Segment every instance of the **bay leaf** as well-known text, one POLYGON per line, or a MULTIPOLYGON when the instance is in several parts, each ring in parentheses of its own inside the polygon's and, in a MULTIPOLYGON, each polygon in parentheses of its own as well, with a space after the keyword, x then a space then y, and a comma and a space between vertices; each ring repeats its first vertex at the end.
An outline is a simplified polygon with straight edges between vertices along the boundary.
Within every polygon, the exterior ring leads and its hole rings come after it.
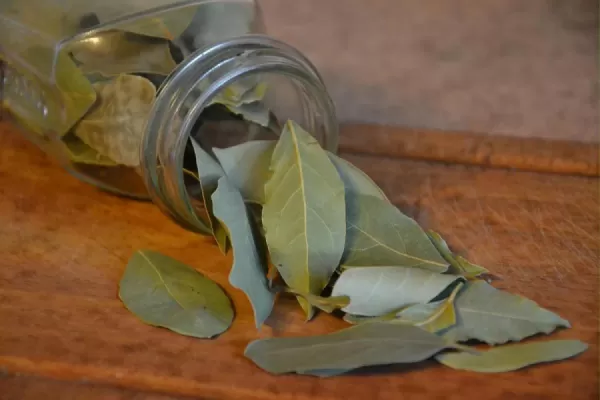
MULTIPOLYGON (((225 174, 218 162, 209 154, 193 139, 190 139, 194 150, 200 187, 202 195, 205 214, 199 221, 199 225, 208 225, 222 254, 226 254, 227 250, 227 233, 214 214, 214 205, 212 199, 212 195, 217 188, 219 179, 225 175, 225 174)), ((191 213, 197 218, 196 212, 191 213)))
POLYGON ((474 279, 481 275, 490 273, 489 271, 483 267, 471 263, 462 257, 456 255, 451 251, 443 238, 437 233, 431 230, 427 232, 427 234, 433 244, 443 257, 450 265, 448 272, 454 274, 465 276, 468 279, 474 279))
POLYGON ((135 253, 129 261, 119 285, 119 296, 126 308, 147 324, 166 328, 183 335, 201 338, 210 338, 220 334, 229 328, 235 315, 230 300, 224 292, 217 284, 190 267, 165 255, 153 251, 143 250, 135 253))
POLYGON ((17 120, 33 132, 42 136, 50 133, 62 137, 89 111, 96 101, 96 94, 91 84, 66 53, 62 52, 56 54, 50 49, 38 46, 23 49, 19 54, 31 68, 42 74, 47 73, 46 80, 35 76, 22 65, 9 64, 5 71, 5 85, 3 89, 2 104, 17 120), (52 66, 56 61, 56 74, 52 76, 52 66), (27 90, 27 96, 23 95, 23 90, 27 90))
POLYGON ((267 269, 267 259, 264 249, 259 248, 255 235, 255 231, 251 224, 249 214, 241 194, 229 181, 227 177, 221 177, 218 182, 218 186, 212 195, 213 212, 222 224, 226 226, 231 239, 233 251, 233 266, 228 279, 232 285, 245 293, 252 305, 257 329, 261 326, 271 313, 276 295, 270 291, 266 275, 267 269))
POLYGON ((106 81, 96 82, 93 86, 98 96, 98 101, 96 105, 74 128, 74 133, 85 143, 99 153, 123 165, 134 167, 140 165, 140 149, 146 125, 156 94, 155 86, 148 79, 133 75, 121 75, 117 77, 106 81))
POLYGON ((382 199, 368 195, 356 194, 352 198, 347 191, 347 221, 346 244, 342 264, 343 268, 348 268, 360 266, 395 266, 421 268, 436 272, 443 272, 447 270, 448 264, 441 256, 431 242, 426 234, 414 220, 405 215, 393 205, 382 199))
POLYGON ((224 149, 213 148, 213 151, 229 180, 241 193, 245 201, 264 205, 265 199, 264 187, 271 174, 270 167, 271 159, 275 145, 275 141, 264 140, 259 141, 250 141, 224 149))
POLYGON ((366 366, 420 362, 447 348, 455 348, 455 345, 441 337, 411 326, 379 322, 358 325, 329 334, 317 336, 261 339, 250 343, 245 350, 245 355, 261 368, 271 373, 276 374, 326 371, 329 376, 337 370, 343 372, 366 366))
MULTIPOLYGON (((385 194, 368 175, 348 161, 331 153, 327 153, 336 168, 345 186, 346 190, 354 194, 359 194, 372 196, 390 202, 385 194)), ((351 194, 350 199, 355 198, 351 194)))
POLYGON ((575 356, 587 350, 588 345, 578 340, 553 340, 544 342, 524 343, 502 346, 483 351, 479 355, 475 355, 467 353, 449 353, 439 354, 435 357, 437 361, 453 369, 487 373, 496 373, 514 371, 535 364, 544 363, 567 359, 575 356))
MULTIPOLYGON (((132 22, 128 22, 118 27, 121 30, 141 35, 170 40, 176 39, 189 27, 199 6, 189 6, 164 12, 152 17, 142 17, 132 22)), ((131 11, 140 12, 137 7, 131 11)))
POLYGON ((463 287, 463 283, 459 282, 454 288, 449 297, 445 299, 424 304, 416 304, 409 306, 397 313, 396 318, 392 322, 399 323, 403 323, 413 325, 432 333, 442 332, 456 324, 456 314, 454 304, 455 298, 463 287))
POLYGON ((67 152, 70 160, 75 163, 105 166, 116 166, 117 164, 109 158, 100 154, 82 141, 74 135, 68 134, 62 138, 62 141, 65 146, 67 152))
POLYGON ((337 309, 340 309, 346 306, 350 303, 350 298, 347 296, 336 296, 324 297, 304 292, 297 291, 287 287, 279 288, 276 291, 293 294, 304 299, 310 305, 328 313, 331 313, 337 309))
POLYGON ((428 303, 449 286, 462 278, 457 276, 433 273, 429 271, 416 268, 409 268, 390 266, 371 266, 367 267, 355 267, 344 270, 335 283, 331 296, 349 296, 350 304, 341 310, 351 314, 366 316, 380 316, 401 308, 418 303, 428 303))
POLYGON ((455 326, 447 331, 444 336, 455 341, 478 340, 492 345, 504 343, 510 341, 519 341, 527 337, 540 333, 550 333, 559 327, 570 327, 569 322, 563 319, 556 314, 539 306, 534 302, 526 298, 496 289, 487 283, 479 280, 466 283, 465 289, 459 293, 455 302, 455 307, 457 322, 455 326))
MULTIPOLYGON (((345 241, 345 224, 344 189, 343 184, 326 153, 312 136, 292 121, 288 121, 274 150, 270 167, 272 175, 265 186, 265 202, 262 215, 264 229, 272 261, 288 286, 294 290, 319 295, 330 279, 339 264, 345 241)), ((299 302, 310 319, 312 315, 312 307, 300 298, 299 302)))
POLYGON ((229 111, 242 117, 246 120, 260 125, 264 127, 270 127, 270 120, 271 116, 270 111, 262 102, 253 102, 237 105, 225 105, 229 111))
POLYGON ((115 76, 121 74, 147 73, 149 74, 168 75, 176 66, 170 52, 168 42, 149 41, 138 38, 133 34, 129 34, 122 31, 112 30, 100 32, 96 35, 82 39, 69 45, 68 50, 79 64, 79 68, 86 74, 100 73, 105 76, 115 76))

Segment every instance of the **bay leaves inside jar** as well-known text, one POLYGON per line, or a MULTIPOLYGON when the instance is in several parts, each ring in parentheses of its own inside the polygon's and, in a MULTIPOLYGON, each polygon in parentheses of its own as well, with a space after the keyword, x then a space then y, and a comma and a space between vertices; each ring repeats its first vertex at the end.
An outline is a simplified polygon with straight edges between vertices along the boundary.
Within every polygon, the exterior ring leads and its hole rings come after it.
POLYGON ((103 166, 115 166, 118 164, 109 158, 99 153, 73 134, 69 133, 62 138, 62 142, 65 147, 70 160, 75 163, 103 166))
POLYGON ((119 164, 134 167, 140 164, 140 148, 144 133, 145 126, 156 95, 156 88, 148 79, 139 76, 122 74, 117 77, 106 81, 97 82, 93 86, 98 96, 98 101, 95 107, 76 125, 74 132, 82 141, 99 153, 110 158, 119 164))
POLYGON ((112 76, 122 74, 136 74, 143 73, 163 75, 167 75, 177 66, 170 53, 168 41, 146 40, 143 36, 115 30, 101 32, 91 37, 85 38, 69 45, 68 50, 79 64, 79 68, 86 74, 100 73, 105 76, 112 76))

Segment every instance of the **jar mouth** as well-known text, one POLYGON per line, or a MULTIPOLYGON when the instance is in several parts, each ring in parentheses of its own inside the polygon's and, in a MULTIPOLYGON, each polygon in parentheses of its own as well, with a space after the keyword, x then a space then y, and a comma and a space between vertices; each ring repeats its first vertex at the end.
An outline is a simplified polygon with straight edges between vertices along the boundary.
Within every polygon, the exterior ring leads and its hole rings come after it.
MULTIPOLYGON (((202 141, 195 129, 203 114, 227 88, 250 81, 267 85, 265 104, 274 119, 268 119, 268 124, 274 123, 273 128, 277 127, 277 119, 293 119, 314 135, 326 149, 335 152, 337 148, 338 127, 333 104, 325 89, 324 83, 313 65, 295 49, 283 43, 262 35, 249 35, 221 42, 193 54, 175 69, 159 90, 155 104, 150 116, 141 148, 142 174, 150 196, 157 205, 181 225, 190 230, 202 233, 211 233, 208 224, 201 216, 197 201, 192 202, 184 174, 184 155, 191 136, 202 141), (283 98, 294 98, 298 101, 288 106, 295 112, 289 113, 279 111, 283 98), (287 96, 282 95, 281 87, 287 87, 287 96)), ((211 153, 211 140, 201 143, 211 153)), ((237 141, 242 142, 251 139, 242 137, 237 141)), ((276 131, 272 138, 276 139, 280 132, 276 131)))

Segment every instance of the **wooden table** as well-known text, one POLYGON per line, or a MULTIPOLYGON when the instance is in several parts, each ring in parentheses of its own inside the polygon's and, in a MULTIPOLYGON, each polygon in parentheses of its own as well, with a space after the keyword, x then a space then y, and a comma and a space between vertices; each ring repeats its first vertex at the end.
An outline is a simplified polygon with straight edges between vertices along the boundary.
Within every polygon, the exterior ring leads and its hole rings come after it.
POLYGON ((210 240, 184 231, 159 212, 153 204, 132 201, 106 194, 71 177, 4 123, 0 125, 0 398, 4 400, 43 399, 173 399, 188 396, 207 399, 462 399, 474 395, 484 399, 598 399, 598 314, 599 200, 597 146, 570 143, 549 143, 455 133, 446 134, 367 127, 350 127, 344 130, 341 153, 373 177, 395 203, 425 226, 439 230, 458 251, 503 277, 496 286, 523 294, 571 321, 574 328, 556 333, 553 338, 578 338, 590 344, 590 350, 573 360, 530 368, 518 372, 490 375, 454 371, 429 362, 411 368, 389 367, 328 379, 292 375, 271 377, 243 357, 243 349, 251 339, 268 336, 318 334, 340 328, 345 324, 326 314, 304 325, 302 312, 290 301, 282 301, 265 327, 256 332, 246 298, 226 282, 232 256, 222 256, 210 240), (117 300, 117 283, 132 252, 143 247, 160 251, 193 266, 223 285, 233 298, 238 315, 231 329, 216 340, 193 339, 138 322, 117 300))

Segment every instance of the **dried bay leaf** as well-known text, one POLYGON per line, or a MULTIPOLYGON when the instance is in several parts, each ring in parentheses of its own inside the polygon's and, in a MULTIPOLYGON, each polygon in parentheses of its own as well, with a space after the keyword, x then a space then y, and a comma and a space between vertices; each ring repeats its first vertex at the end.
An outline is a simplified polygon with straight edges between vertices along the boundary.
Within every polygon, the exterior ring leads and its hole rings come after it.
POLYGON ((363 316, 380 316, 410 305, 420 303, 428 303, 449 286, 462 278, 457 276, 433 273, 429 271, 416 268, 409 268, 389 266, 380 266, 372 267, 355 267, 344 270, 335 283, 331 296, 349 296, 350 304, 342 310, 348 313, 363 316))
POLYGON ((191 139, 192 146, 194 151, 198 173, 198 177, 205 213, 204 218, 198 218, 195 212, 190 213, 194 216, 201 227, 207 225, 210 229, 221 252, 226 255, 227 249, 227 233, 214 214, 212 196, 218 185, 219 178, 226 176, 218 162, 209 154, 193 139, 191 139))
POLYGON ((483 267, 471 263, 462 257, 456 255, 451 251, 443 238, 437 233, 430 230, 427 233, 431 241, 442 256, 450 265, 448 272, 454 274, 458 274, 464 276, 468 279, 472 279, 484 274, 488 274, 490 272, 483 267))
POLYGON ((438 333, 450 328, 456 324, 456 314, 454 304, 455 298, 463 286, 462 282, 455 286, 449 297, 445 299, 424 304, 415 304, 404 309, 397 313, 396 318, 393 322, 398 323, 404 323, 419 327, 431 333, 438 333))
POLYGON ((447 348, 456 348, 455 344, 447 341, 443 338, 412 326, 378 322, 358 325, 326 335, 305 337, 274 338, 258 340, 250 343, 245 350, 245 355, 261 368, 273 374, 281 374, 295 372, 330 376, 336 371, 343 372, 366 366, 420 362, 447 348))
POLYGON ((87 164, 103 166, 114 166, 118 165, 114 161, 107 157, 102 155, 87 145, 77 137, 71 134, 68 134, 62 138, 62 142, 63 142, 67 151, 70 160, 75 163, 87 164))
POLYGON ((310 305, 328 313, 332 313, 335 309, 340 309, 346 306, 350 303, 350 298, 347 296, 336 296, 324 297, 304 292, 297 291, 287 287, 281 288, 276 288, 278 292, 289 293, 300 297, 304 299, 310 305))
POLYGON ((122 31, 112 30, 102 32, 91 37, 80 40, 69 46, 68 50, 76 61, 80 63, 79 67, 84 73, 89 74, 99 73, 105 76, 113 76, 121 74, 132 74, 145 73, 163 75, 168 75, 176 66, 170 52, 168 42, 148 41, 122 31))
MULTIPOLYGON (((262 215, 266 238, 272 261, 288 286, 297 291, 318 295, 328 283, 339 262, 343 252, 345 239, 345 227, 344 186, 328 156, 313 137, 292 121, 288 121, 274 150, 270 167, 272 175, 265 186, 265 202, 262 215)), ((298 298, 309 319, 312 315, 312 308, 303 298, 298 298)))
MULTIPOLYGON (((198 8, 197 6, 180 8, 162 13, 158 16, 140 18, 132 22, 127 22, 126 24, 119 26, 119 29, 136 34, 141 35, 170 40, 177 39, 188 27, 192 21, 198 8)), ((132 11, 138 12, 140 10, 134 9, 132 11)))
POLYGON ((271 174, 270 165, 273 152, 275 145, 275 141, 263 140, 259 141, 251 141, 224 149, 212 149, 230 182, 239 190, 246 201, 259 204, 264 204, 264 187, 271 174))
POLYGON ((218 182, 218 186, 212 195, 214 215, 227 227, 232 243, 234 263, 229 278, 230 283, 244 292, 252 303, 257 329, 261 326, 271 313, 274 304, 275 294, 271 292, 266 276, 267 259, 264 249, 259 248, 255 235, 255 231, 250 222, 250 217, 242 196, 238 190, 229 182, 227 177, 221 177, 218 182))
POLYGON ((551 362, 565 359, 573 357, 587 350, 588 345, 580 341, 574 340, 553 340, 544 342, 524 343, 516 344, 498 347, 483 351, 476 355, 465 353, 451 353, 439 354, 435 357, 437 361, 453 369, 487 373, 496 373, 514 371, 535 364, 551 362))
POLYGON ((156 88, 148 79, 133 75, 119 75, 118 77, 105 81, 97 82, 93 86, 98 96, 98 101, 96 105, 74 128, 74 133, 85 143, 96 151, 120 164, 134 167, 140 164, 140 148, 147 120, 156 95, 156 88))
POLYGON ((527 337, 540 333, 550 333, 559 327, 570 327, 570 323, 554 313, 539 306, 534 302, 526 298, 496 289, 484 281, 473 281, 467 283, 465 288, 457 297, 455 304, 457 322, 455 326, 447 331, 444 336, 455 341, 478 340, 492 345, 504 343, 510 341, 519 341, 527 337))
POLYGON ((446 272, 448 265, 433 245, 426 234, 414 220, 405 215, 394 206, 386 201, 376 197, 359 194, 352 194, 347 192, 347 223, 346 242, 344 254, 342 261, 343 268, 348 268, 360 266, 396 266, 420 268, 436 272, 446 272))
MULTIPOLYGON (((328 156, 335 166, 345 186, 346 190, 354 194, 359 194, 373 196, 385 201, 389 201, 387 197, 384 193, 372 180, 368 175, 348 161, 332 153, 328 153, 328 156)), ((350 199, 355 198, 351 194, 350 199)))
POLYGON ((229 298, 217 284, 183 263, 156 252, 145 250, 135 253, 130 259, 119 285, 119 296, 126 308, 147 324, 163 327, 184 335, 202 338, 211 338, 224 332, 231 325, 234 315, 233 309, 229 298))

